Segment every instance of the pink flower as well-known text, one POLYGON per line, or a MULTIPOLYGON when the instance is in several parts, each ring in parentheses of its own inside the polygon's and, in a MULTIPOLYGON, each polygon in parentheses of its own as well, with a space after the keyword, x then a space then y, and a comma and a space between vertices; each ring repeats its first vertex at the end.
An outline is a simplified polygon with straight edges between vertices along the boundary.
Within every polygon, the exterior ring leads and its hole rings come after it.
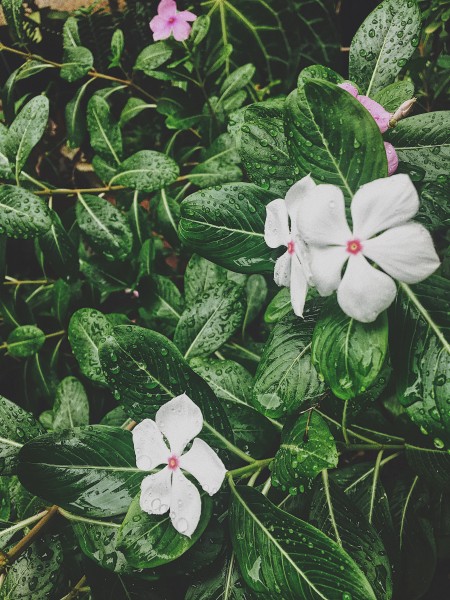
MULTIPOLYGON (((381 133, 384 133, 388 128, 393 115, 387 111, 378 103, 367 96, 359 95, 357 88, 347 82, 338 85, 343 89, 344 89, 357 99, 369 112, 379 127, 381 133)), ((388 175, 390 176, 394 174, 398 166, 398 156, 393 146, 389 142, 384 142, 388 164, 388 175)))
POLYGON ((151 20, 149 25, 153 33, 153 40, 157 41, 169 38, 172 33, 176 41, 184 41, 189 37, 191 30, 191 26, 189 22, 195 21, 197 17, 191 11, 184 11, 178 12, 175 0, 161 0, 158 6, 158 15, 151 20))

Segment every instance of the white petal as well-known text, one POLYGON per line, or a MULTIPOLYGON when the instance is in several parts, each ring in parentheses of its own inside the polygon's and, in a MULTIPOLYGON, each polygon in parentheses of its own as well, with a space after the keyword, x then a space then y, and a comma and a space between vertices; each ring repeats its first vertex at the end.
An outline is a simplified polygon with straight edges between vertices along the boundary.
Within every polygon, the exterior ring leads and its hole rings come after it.
POLYGON ((141 483, 140 507, 145 512, 152 514, 163 514, 169 510, 171 499, 172 473, 167 466, 159 472, 145 477, 141 483))
POLYGON ((163 405, 157 412, 155 419, 157 426, 167 439, 169 443, 171 452, 179 456, 190 441, 197 436, 203 426, 203 419, 202 414, 199 408, 186 394, 182 394, 163 405))
POLYGON ((354 236, 365 241, 374 235, 391 227, 403 224, 410 219, 417 213, 419 206, 418 194, 408 175, 400 174, 376 180, 362 186, 356 193, 352 201, 351 210, 354 236))
POLYGON ((290 283, 291 269, 291 255, 286 251, 282 256, 278 258, 275 264, 274 273, 274 279, 275 283, 279 286, 289 287, 290 283))
POLYGON ((132 433, 134 448, 136 456, 136 464, 139 469, 146 470, 151 470, 158 466, 167 462, 170 452, 165 443, 162 435, 156 423, 153 420, 145 419, 133 428, 132 433))
POLYGON ((345 248, 339 246, 319 247, 311 246, 309 250, 310 256, 310 265, 312 273, 312 279, 315 286, 318 290, 321 296, 328 296, 339 287, 342 277, 342 269, 349 256, 345 248))
POLYGON ((285 199, 287 208, 291 221, 291 230, 295 232, 297 213, 301 201, 305 198, 308 193, 314 189, 316 185, 311 175, 307 175, 297 182, 287 191, 285 199))
POLYGON ((352 235, 346 220, 344 196, 341 190, 336 186, 328 184, 322 184, 315 187, 301 203, 300 208, 297 214, 297 225, 300 235, 307 244, 312 244, 321 246, 334 245, 345 245, 352 235))
POLYGON ((225 477, 226 469, 220 458, 208 444, 199 438, 196 438, 193 443, 189 451, 180 458, 180 466, 195 477, 205 492, 212 496, 219 490, 225 477))
POLYGON ((201 514, 201 499, 200 494, 196 486, 192 483, 182 474, 180 470, 176 470, 173 475, 172 489, 170 505, 170 517, 173 525, 178 532, 189 537, 191 537, 197 527, 201 514))
POLYGON ((377 264, 385 271, 394 278, 405 283, 416 283, 423 280, 433 273, 440 265, 439 258, 435 251, 431 235, 423 226, 418 223, 411 222, 404 225, 390 229, 376 237, 364 242, 363 253, 377 264))
POLYGON ((291 271, 290 290, 291 302, 295 315, 302 317, 303 315, 303 311, 307 293, 308 287, 307 277, 306 276, 302 265, 297 256, 294 256, 291 262, 291 271))
POLYGON ((270 202, 266 207, 266 215, 264 239, 266 244, 271 248, 275 248, 281 245, 287 245, 290 239, 288 212, 286 203, 284 199, 277 199, 270 202))
POLYGON ((362 322, 371 322, 392 303, 396 295, 396 287, 394 281, 387 275, 371 266, 361 253, 350 257, 347 268, 337 292, 338 303, 344 312, 351 317, 362 322))

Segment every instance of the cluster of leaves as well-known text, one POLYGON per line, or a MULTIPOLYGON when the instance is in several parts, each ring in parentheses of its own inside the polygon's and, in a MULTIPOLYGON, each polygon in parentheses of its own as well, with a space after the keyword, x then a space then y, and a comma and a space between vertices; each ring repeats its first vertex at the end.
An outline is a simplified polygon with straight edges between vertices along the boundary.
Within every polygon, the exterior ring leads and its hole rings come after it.
MULTIPOLYGON (((404 119, 385 134, 398 153, 401 171, 410 174, 421 196, 420 220, 430 229, 444 262, 440 272, 417 286, 401 285, 395 305, 371 324, 358 323, 339 311, 334 297, 324 301, 311 292, 303 320, 292 314, 288 290, 273 285, 273 266, 278 254, 264 243, 265 206, 304 175, 341 187, 348 203, 360 185, 387 175, 383 138, 368 111, 337 84, 344 78, 327 66, 313 65, 302 69, 294 92, 270 94, 278 74, 295 67, 283 21, 297 11, 316 35, 314 9, 326 15, 326 4, 291 1, 279 12, 260 0, 208 0, 185 45, 169 40, 129 51, 127 31, 117 28, 110 38, 109 72, 98 71, 97 56, 83 32, 84 15, 64 19, 61 56, 50 59, 28 52, 22 2, 3 0, 14 47, 0 45, 4 55, 21 61, 2 88, 3 122, 0 126, 0 240, 2 361, 0 415, 0 570, 9 562, 0 582, 0 599, 71 598, 84 593, 95 599, 243 599, 411 600, 438 597, 442 562, 450 559, 448 501, 450 490, 450 356, 447 266, 450 114, 445 111, 425 112, 404 119), (229 470, 225 486, 213 500, 204 496, 202 518, 191 539, 174 531, 168 515, 148 515, 139 508, 139 485, 148 472, 137 469, 130 428, 182 392, 200 406, 205 420, 201 437, 217 450, 229 470), (241 60, 250 47, 252 64, 241 60)), ((391 112, 416 93, 413 65, 418 58, 422 19, 417 0, 384 0, 362 25, 351 44, 349 79, 391 112)), ((325 63, 327 46, 317 43, 325 63)), ((130 2, 128 15, 140 4, 130 2)))

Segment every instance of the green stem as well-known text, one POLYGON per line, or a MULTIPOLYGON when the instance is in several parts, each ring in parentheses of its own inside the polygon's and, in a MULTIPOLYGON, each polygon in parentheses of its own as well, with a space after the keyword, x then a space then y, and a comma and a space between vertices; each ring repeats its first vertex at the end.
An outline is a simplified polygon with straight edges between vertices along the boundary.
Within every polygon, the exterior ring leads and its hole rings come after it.
MULTIPOLYGON (((377 441, 366 437, 354 431, 349 428, 346 428, 346 432, 355 438, 361 440, 370 444, 377 444, 377 441)), ((316 408, 313 409, 325 419, 332 423, 337 427, 342 428, 342 424, 330 417, 326 414, 316 408)))
POLYGON ((405 450, 405 444, 394 444, 390 445, 390 444, 375 443, 373 444, 345 444, 342 452, 349 451, 368 450, 366 451, 375 450, 405 450))
POLYGON ((259 471, 268 466, 272 462, 274 458, 270 458, 258 460, 254 460, 252 464, 232 470, 227 472, 227 477, 231 479, 235 477, 239 478, 251 475, 256 471, 259 471))
POLYGON ((373 512, 374 509, 376 492, 382 458, 383 454, 383 450, 380 450, 377 456, 374 468, 372 486, 371 492, 369 512, 368 519, 370 524, 372 524, 373 512))
POLYGON ((334 513, 333 505, 331 499, 329 484, 328 472, 327 469, 323 469, 321 473, 328 509, 330 520, 333 528, 337 543, 342 547, 342 541, 340 537, 334 513))
POLYGON ((215 437, 219 439, 223 446, 229 450, 237 456, 246 462, 253 464, 257 462, 255 459, 248 455, 239 448, 230 442, 216 430, 210 426, 208 422, 204 422, 204 427, 210 431, 215 437))
POLYGON ((24 528, 38 521, 48 513, 47 509, 33 516, 21 521, 16 523, 9 527, 0 531, 0 539, 5 536, 7 536, 12 533, 19 530, 24 528))
POLYGON ((347 415, 348 405, 349 401, 347 399, 344 404, 344 408, 343 410, 341 428, 342 426, 342 432, 346 445, 349 445, 350 443, 347 430, 347 415))

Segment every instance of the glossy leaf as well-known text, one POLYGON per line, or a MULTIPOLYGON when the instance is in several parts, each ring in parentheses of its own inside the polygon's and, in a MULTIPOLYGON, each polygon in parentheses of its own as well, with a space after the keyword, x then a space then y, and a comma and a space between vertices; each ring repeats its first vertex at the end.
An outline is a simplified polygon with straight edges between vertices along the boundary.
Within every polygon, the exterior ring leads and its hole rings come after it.
POLYGON ((18 237, 26 239, 30 237, 36 237, 45 234, 51 227, 51 219, 48 207, 42 199, 22 188, 6 184, 1 186, 0 191, 0 233, 4 233, 11 237, 18 237))
POLYGON ((23 446, 19 453, 18 475, 21 482, 31 493, 74 513, 87 517, 107 517, 124 513, 139 490, 141 482, 148 472, 137 469, 131 433, 120 428, 95 425, 41 436, 23 446))
POLYGON ((63 430, 85 425, 89 424, 89 404, 87 395, 83 386, 79 380, 72 376, 68 376, 61 381, 56 391, 55 401, 53 407, 53 421, 52 426, 55 431, 63 430))
POLYGON ((75 46, 64 49, 63 64, 60 70, 60 75, 62 78, 70 83, 78 80, 85 76, 93 68, 94 58, 92 53, 89 49, 82 46, 75 46))
POLYGON ((336 304, 329 302, 315 328, 312 343, 312 360, 319 374, 330 387, 335 396, 347 400, 359 395, 370 387, 374 382, 382 369, 388 350, 388 325, 386 313, 382 313, 373 323, 361 323, 345 315, 336 304))
POLYGON ((360 93, 371 96, 387 85, 392 83, 413 53, 418 45, 421 26, 421 14, 416 0, 384 0, 365 20, 358 30, 353 39, 350 50, 349 76, 360 88, 360 93))
POLYGON ((245 183, 225 184, 219 188, 196 192, 181 203, 181 218, 179 226, 179 234, 181 241, 199 254, 226 268, 243 273, 272 271, 275 252, 266 246, 264 239, 264 226, 266 214, 265 205, 273 199, 272 195, 251 184, 245 183))
POLYGON ((305 312, 303 320, 292 314, 286 316, 276 324, 265 346, 255 377, 255 382, 253 392, 253 405, 262 413, 273 418, 289 415, 304 406, 308 407, 316 401, 323 392, 324 387, 311 361, 312 337, 319 310, 317 306, 313 306, 305 312))
POLYGON ((247 486, 233 487, 230 517, 232 541, 241 573, 248 586, 256 592, 272 596, 276 595, 286 600, 297 600, 301 598, 336 600, 343 600, 346 596, 354 600, 375 600, 374 592, 360 568, 340 546, 313 526, 279 509, 259 492, 247 486), (320 560, 320 570, 316 567, 320 560))
POLYGON ((284 488, 296 488, 303 484, 303 480, 315 478, 323 469, 336 468, 338 463, 338 455, 335 442, 327 424, 321 416, 313 411, 308 411, 300 416, 287 430, 283 429, 281 445, 270 467, 272 472, 272 482, 284 488))
POLYGON ((99 95, 95 95, 89 100, 87 112, 87 123, 90 136, 91 147, 105 160, 113 163, 119 165, 121 162, 120 158, 122 153, 122 137, 118 123, 114 121, 108 102, 99 95))
POLYGON ((290 296, 290 292, 289 288, 281 288, 273 298, 267 307, 264 316, 264 321, 267 323, 275 323, 292 311, 292 306, 290 296))
POLYGON ((167 335, 172 335, 180 319, 184 309, 184 301, 180 292, 176 286, 169 278, 158 275, 154 275, 149 281, 141 284, 139 293, 142 298, 142 303, 145 308, 141 308, 140 313, 145 322, 149 327, 167 335))
POLYGON ((16 42, 23 42, 25 37, 24 32, 24 8, 21 0, 2 0, 2 9, 8 25, 9 31, 16 42))
POLYGON ((172 51, 169 45, 164 41, 160 41, 146 47, 139 55, 134 66, 135 70, 143 71, 146 75, 151 76, 153 75, 153 71, 166 62, 171 57, 172 51))
POLYGON ((39 237, 39 246, 43 253, 47 265, 47 262, 58 277, 63 277, 70 275, 74 275, 78 272, 79 264, 76 249, 69 235, 63 226, 60 218, 55 211, 49 210, 51 221, 49 229, 43 235, 39 237))
POLYGON ((240 160, 234 140, 229 134, 221 134, 208 149, 201 153, 199 165, 198 163, 186 177, 197 186, 201 188, 232 182, 240 181, 242 178, 242 172, 238 165, 240 160))
POLYGON ((186 359, 201 355, 207 356, 221 347, 242 324, 245 312, 245 293, 242 287, 230 282, 212 288, 197 298, 195 302, 184 311, 177 325, 174 335, 174 341, 186 359))
POLYGON ((227 273, 225 269, 216 264, 211 262, 196 254, 193 254, 190 259, 186 268, 184 279, 185 296, 187 306, 194 304, 200 296, 214 287, 223 283, 227 280, 227 273))
POLYGON ((379 90, 373 97, 373 99, 384 107, 388 111, 393 113, 407 100, 411 99, 414 94, 414 85, 409 80, 403 80, 401 81, 397 81, 379 90))
POLYGON ((435 448, 437 449, 422 448, 408 444, 406 447, 406 457, 411 468, 422 480, 427 482, 441 490, 450 490, 450 455, 446 450, 435 448))
POLYGON ((337 185, 341 188, 348 201, 362 184, 387 175, 386 153, 378 126, 365 108, 350 94, 333 83, 322 80, 307 79, 302 87, 290 94, 286 100, 285 121, 288 149, 295 166, 294 173, 296 181, 310 173, 317 183, 325 183, 337 185))
POLYGON ((175 181, 179 173, 179 169, 174 160, 162 153, 150 150, 142 150, 128 158, 120 165, 118 171, 109 181, 109 185, 122 185, 129 188, 145 192, 152 192, 162 188, 175 181))
POLYGON ((45 342, 45 335, 40 329, 32 325, 23 325, 15 329, 8 335, 7 346, 9 354, 17 358, 26 358, 38 352, 45 342))
POLYGON ((247 328, 256 318, 264 305, 268 291, 267 284, 265 278, 261 275, 253 274, 255 275, 250 275, 247 281, 245 290, 246 294, 247 305, 242 326, 243 336, 247 328))
POLYGON ((0 475, 10 475, 16 472, 18 452, 23 444, 45 433, 44 429, 41 426, 30 413, 24 410, 12 402, 0 396, 0 475))

